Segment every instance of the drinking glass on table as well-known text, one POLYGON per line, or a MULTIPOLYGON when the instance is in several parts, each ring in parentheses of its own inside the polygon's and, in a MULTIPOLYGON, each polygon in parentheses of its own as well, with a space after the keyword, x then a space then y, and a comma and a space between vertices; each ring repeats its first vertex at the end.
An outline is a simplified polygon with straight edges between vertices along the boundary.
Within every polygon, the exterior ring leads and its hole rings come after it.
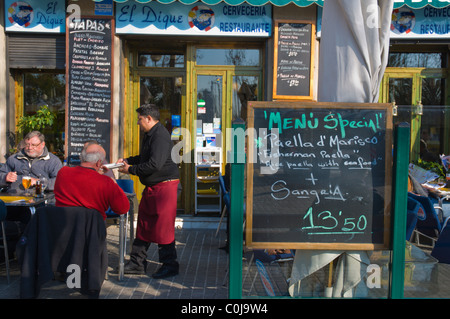
POLYGON ((28 190, 30 188, 31 184, 31 176, 23 176, 22 179, 22 184, 25 189, 25 195, 27 196, 31 195, 30 194, 28 190))
POLYGON ((42 194, 44 194, 44 192, 48 185, 48 179, 44 176, 40 176, 39 178, 41 182, 42 188, 42 194))

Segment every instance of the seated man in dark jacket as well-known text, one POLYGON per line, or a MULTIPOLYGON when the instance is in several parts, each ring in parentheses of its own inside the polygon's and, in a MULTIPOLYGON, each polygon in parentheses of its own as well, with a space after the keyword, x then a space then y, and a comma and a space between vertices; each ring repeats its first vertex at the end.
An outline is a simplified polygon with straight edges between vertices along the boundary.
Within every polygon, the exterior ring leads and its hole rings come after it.
POLYGON ((11 189, 23 189, 21 185, 22 181, 22 176, 28 175, 31 176, 31 185, 33 186, 39 178, 44 177, 48 180, 48 189, 53 190, 54 185, 58 171, 62 166, 61 160, 56 156, 48 151, 47 147, 45 145, 45 136, 38 131, 32 131, 25 136, 24 141, 24 148, 20 150, 15 154, 11 156, 7 159, 6 164, 0 167, 0 187, 7 187, 11 189))
MULTIPOLYGON (((9 157, 4 165, 0 166, 0 187, 8 188, 8 191, 23 191, 22 181, 22 177, 27 175, 31 177, 31 184, 33 187, 39 178, 45 177, 48 181, 47 190, 53 190, 57 174, 62 166, 61 160, 56 156, 49 152, 45 144, 45 137, 40 131, 32 131, 25 136, 23 141, 24 147, 15 154, 9 157)), ((29 209, 22 207, 8 207, 8 220, 17 221, 25 224, 29 222, 30 214, 29 209)))

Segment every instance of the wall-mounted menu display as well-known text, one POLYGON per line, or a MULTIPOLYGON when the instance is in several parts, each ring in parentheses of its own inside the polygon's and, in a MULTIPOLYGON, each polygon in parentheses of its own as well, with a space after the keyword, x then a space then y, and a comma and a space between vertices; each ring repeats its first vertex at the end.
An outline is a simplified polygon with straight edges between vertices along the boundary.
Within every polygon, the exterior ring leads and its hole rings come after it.
POLYGON ((107 17, 83 17, 79 19, 67 20, 66 31, 66 146, 66 157, 80 154, 86 140, 95 140, 104 147, 108 161, 110 156, 112 101, 112 93, 113 73, 112 68, 114 20, 107 17))
POLYGON ((326 249, 333 250, 362 250, 385 249, 389 247, 392 164, 392 118, 390 104, 318 103, 310 102, 249 102, 246 204, 246 245, 255 248, 326 249))
POLYGON ((313 96, 313 80, 314 58, 315 28, 315 24, 311 22, 275 20, 274 47, 274 62, 273 85, 273 99, 288 100, 312 100, 313 96))

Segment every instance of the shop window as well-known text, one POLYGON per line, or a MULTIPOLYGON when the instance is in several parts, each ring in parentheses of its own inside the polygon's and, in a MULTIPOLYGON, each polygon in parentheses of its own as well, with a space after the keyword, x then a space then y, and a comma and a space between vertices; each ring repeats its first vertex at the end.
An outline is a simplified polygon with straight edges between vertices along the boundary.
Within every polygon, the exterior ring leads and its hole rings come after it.
POLYGON ((172 126, 180 127, 179 118, 181 118, 182 78, 180 77, 141 77, 140 82, 140 104, 154 104, 160 109, 160 122, 167 128, 169 132, 172 132, 172 126), (172 125, 173 120, 177 122, 172 125), (176 117, 172 117, 172 115, 176 115, 176 117))
MULTIPOLYGON (((65 112, 65 75, 53 73, 24 73, 24 89, 23 112, 23 116, 34 115, 42 106, 46 106, 57 116, 52 126, 45 127, 39 130, 45 135, 46 141, 46 145, 49 151, 59 156, 63 157, 64 153, 65 112)), ((26 134, 28 132, 22 132, 26 134)))
POLYGON ((259 76, 233 76, 232 109, 232 121, 233 121, 239 118, 247 120, 247 103, 250 101, 256 101, 258 94, 258 84, 259 76))
POLYGON ((166 67, 183 68, 184 66, 184 55, 174 54, 173 55, 156 53, 148 54, 150 53, 139 53, 138 66, 143 67, 157 67, 168 68, 166 67))
POLYGON ((196 65, 223 65, 246 66, 260 66, 260 49, 204 49, 200 48, 196 50, 196 65))
POLYGON ((421 154, 422 159, 430 161, 439 162, 439 154, 445 153, 445 138, 446 126, 445 119, 446 119, 444 101, 444 93, 446 80, 437 78, 424 78, 422 81, 422 93, 423 115, 421 118, 420 142, 422 147, 421 154), (425 153, 427 157, 423 157, 425 153))

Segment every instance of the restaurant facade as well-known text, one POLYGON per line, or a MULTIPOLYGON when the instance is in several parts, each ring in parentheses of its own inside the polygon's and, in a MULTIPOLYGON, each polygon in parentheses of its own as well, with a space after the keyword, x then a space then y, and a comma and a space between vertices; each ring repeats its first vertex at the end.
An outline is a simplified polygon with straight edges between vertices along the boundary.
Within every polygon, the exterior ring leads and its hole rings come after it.
MULTIPOLYGON (((1 0, 0 71, 2 75, 0 101, 0 145, 2 161, 13 151, 25 130, 21 118, 28 115, 30 119, 45 105, 56 116, 53 124, 42 129, 46 135, 48 148, 63 159, 80 151, 83 141, 95 139, 107 148, 109 161, 138 154, 140 139, 136 109, 141 104, 154 102, 161 110, 161 122, 170 132, 182 159, 179 164, 182 188, 178 205, 180 214, 220 214, 222 202, 214 202, 214 190, 209 193, 210 185, 197 186, 198 177, 218 174, 210 169, 218 163, 218 173, 224 174, 231 142, 224 132, 237 119, 246 120, 246 109, 248 101, 317 101, 319 57, 323 0, 275 0, 264 2, 256 0, 241 1, 143 1, 127 0, 121 1, 1 0), (200 193, 206 194, 206 205, 218 207, 201 211, 198 202, 200 193), (206 171, 198 163, 210 165, 206 171)), ((399 1, 393 3, 389 62, 380 89, 380 103, 393 103, 394 121, 411 123, 411 159, 420 157, 420 140, 426 142, 429 151, 435 154, 450 154, 450 3, 446 1, 399 1)), ((135 189, 139 195, 142 187, 135 178, 135 189)))

